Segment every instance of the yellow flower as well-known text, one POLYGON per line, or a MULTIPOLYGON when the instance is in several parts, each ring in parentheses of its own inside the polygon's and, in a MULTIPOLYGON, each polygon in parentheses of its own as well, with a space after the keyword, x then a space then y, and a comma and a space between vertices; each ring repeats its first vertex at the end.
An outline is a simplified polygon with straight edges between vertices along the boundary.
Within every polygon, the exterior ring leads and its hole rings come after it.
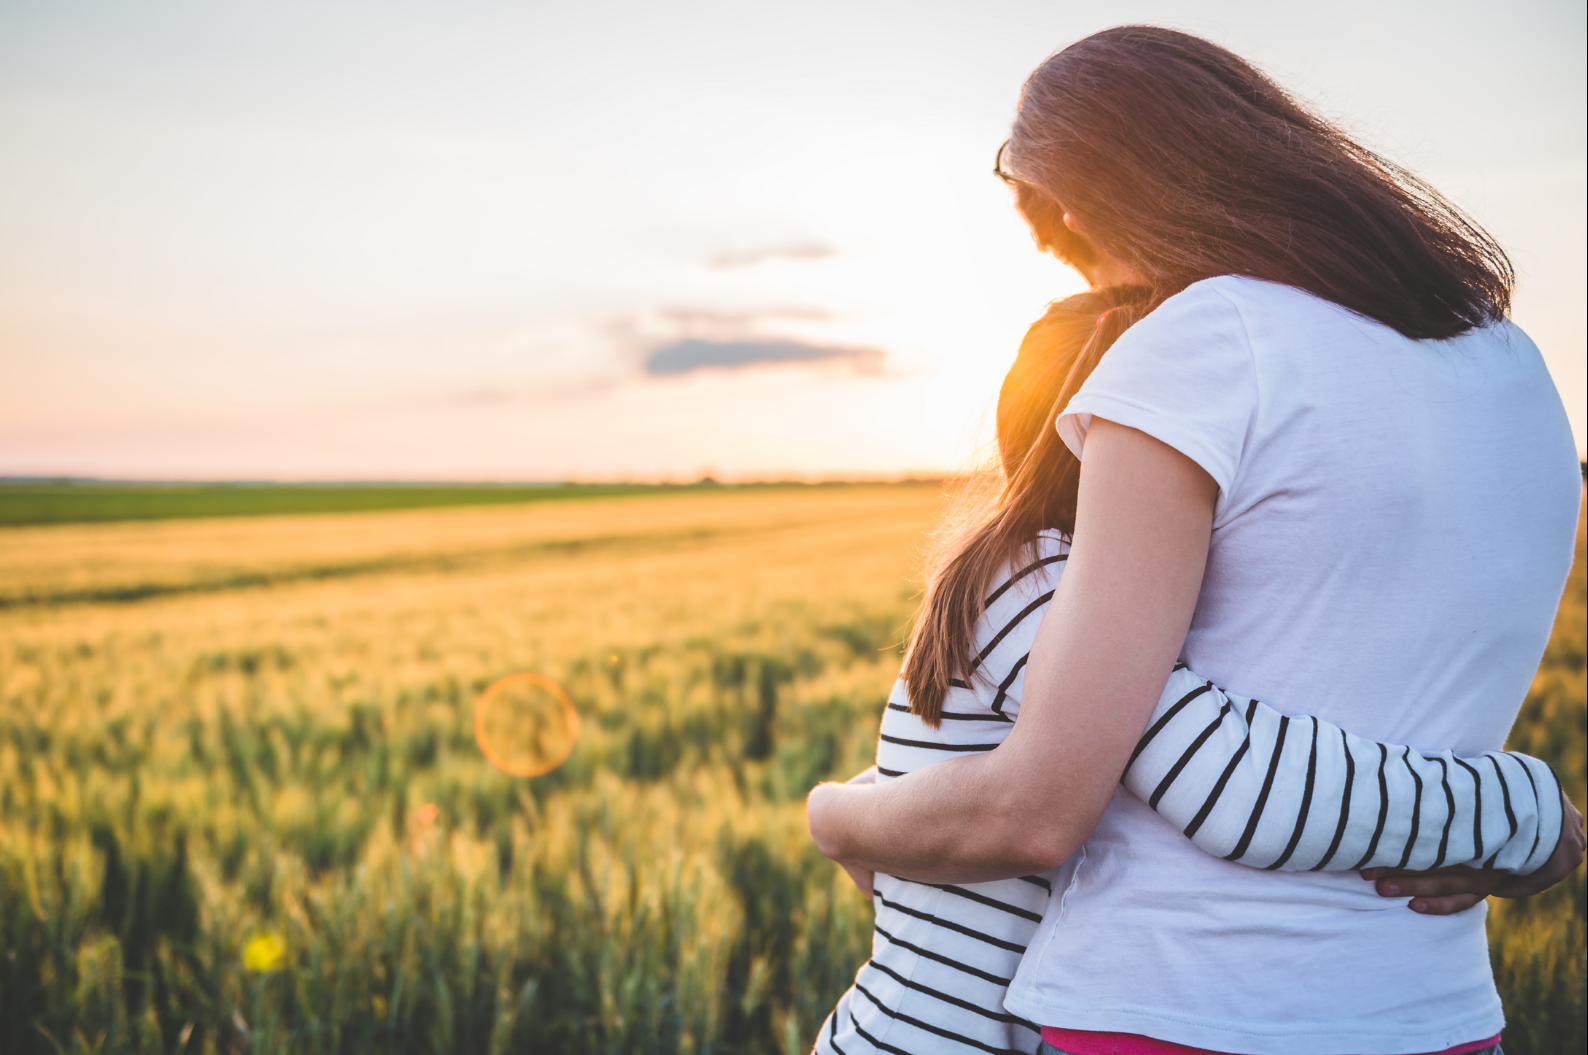
POLYGON ((280 970, 283 965, 286 952, 286 942, 283 936, 272 933, 258 936, 251 940, 244 949, 243 958, 245 969, 252 971, 266 973, 280 970))

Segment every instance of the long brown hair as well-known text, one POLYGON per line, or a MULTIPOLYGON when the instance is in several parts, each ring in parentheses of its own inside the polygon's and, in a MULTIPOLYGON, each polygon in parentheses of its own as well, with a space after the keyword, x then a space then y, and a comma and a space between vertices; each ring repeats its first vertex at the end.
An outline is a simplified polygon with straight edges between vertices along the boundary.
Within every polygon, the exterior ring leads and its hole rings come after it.
MULTIPOLYGON (((1131 25, 1105 30, 1069 46, 1041 64, 1025 84, 1006 153, 1011 172, 1029 186, 1022 196, 1048 198, 1047 213, 1076 215, 1096 248, 1134 268, 1152 286, 1155 303, 1204 278, 1235 273, 1293 286, 1375 319, 1412 338, 1447 338, 1506 316, 1515 278, 1503 248, 1440 193, 1411 173, 1372 152, 1306 109, 1260 71, 1226 49, 1194 36, 1160 27, 1131 25)), ((1052 237, 1062 237, 1062 223, 1047 222, 1052 237)))
POLYGON ((1100 252, 1133 268, 1146 288, 1101 291, 1057 304, 1030 334, 1000 398, 999 440, 1006 479, 1000 499, 942 545, 910 641, 904 672, 913 711, 935 726, 949 685, 975 675, 974 632, 986 587, 1000 566, 1030 552, 1044 527, 1073 532, 1079 464, 1054 432, 1058 414, 1120 332, 1164 300, 1200 279, 1235 273, 1297 287, 1383 323, 1411 339, 1448 338, 1507 315, 1515 276, 1504 249, 1438 191, 1301 106, 1269 78, 1228 50, 1186 33, 1150 26, 1121 26, 1089 36, 1049 58, 1027 79, 1001 167, 1014 177, 1016 203, 1041 248, 1087 271, 1100 252), (1067 211, 1084 223, 1084 239, 1062 222, 1067 211))
POLYGON ((912 711, 934 726, 939 725, 943 701, 952 682, 974 676, 974 632, 983 608, 983 593, 998 568, 1033 553, 1038 534, 1048 528, 1073 533, 1080 463, 1056 432, 1056 415, 1085 380, 1110 345, 1141 314, 1151 294, 1141 287, 1117 287, 1084 293, 1051 305, 1045 316, 1031 327, 1002 386, 997 411, 997 438, 1004 485, 995 505, 982 509, 945 541, 914 628, 904 668, 912 711))

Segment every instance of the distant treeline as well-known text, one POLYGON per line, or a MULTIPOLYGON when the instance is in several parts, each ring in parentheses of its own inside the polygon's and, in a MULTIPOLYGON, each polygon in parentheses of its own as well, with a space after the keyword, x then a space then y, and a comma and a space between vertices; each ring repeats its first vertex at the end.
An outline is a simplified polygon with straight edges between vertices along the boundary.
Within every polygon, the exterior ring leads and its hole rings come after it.
POLYGON ((725 488, 752 489, 855 486, 844 482, 813 484, 786 482, 723 485, 708 477, 688 484, 625 484, 544 483, 522 484, 367 483, 124 483, 105 481, 0 480, 0 527, 90 522, 369 511, 561 501, 625 495, 679 493, 725 488))

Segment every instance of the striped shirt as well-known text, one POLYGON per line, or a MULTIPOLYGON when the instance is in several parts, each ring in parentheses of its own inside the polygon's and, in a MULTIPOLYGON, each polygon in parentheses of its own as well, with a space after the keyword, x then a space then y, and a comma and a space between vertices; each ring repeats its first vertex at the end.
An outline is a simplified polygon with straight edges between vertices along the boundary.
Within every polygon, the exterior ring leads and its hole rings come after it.
MULTIPOLYGON (((1289 717, 1258 701, 1226 693, 1182 666, 1175 670, 1123 777, 1125 785, 1210 853, 1261 868, 1342 870, 1384 865, 1419 868, 1466 862, 1525 873, 1540 867, 1554 850, 1561 823, 1559 784, 1548 766, 1527 756, 1497 751, 1466 759, 1362 740, 1314 717, 1289 717)), ((978 884, 928 884, 882 874, 875 876, 873 953, 818 1035, 816 1055, 1036 1052, 1039 1027, 1005 1011, 1003 996, 1050 898, 1057 871, 978 884)), ((1064 567, 1069 545, 1057 532, 1044 532, 1029 563, 999 576, 977 627, 977 657, 968 682, 955 682, 945 697, 940 728, 934 729, 912 714, 904 682, 896 682, 882 719, 877 758, 879 783, 959 754, 989 751, 1004 740, 1018 715, 1024 673, 1035 634, 1064 567)))

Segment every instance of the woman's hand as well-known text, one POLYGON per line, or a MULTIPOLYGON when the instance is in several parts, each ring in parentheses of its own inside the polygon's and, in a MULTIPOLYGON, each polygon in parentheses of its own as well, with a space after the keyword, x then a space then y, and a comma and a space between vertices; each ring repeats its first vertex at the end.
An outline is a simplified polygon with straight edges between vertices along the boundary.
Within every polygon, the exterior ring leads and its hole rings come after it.
POLYGON ((1472 908, 1489 896, 1516 898, 1531 896, 1551 887, 1574 872, 1583 860, 1588 838, 1584 833, 1584 817, 1563 793, 1562 829, 1555 851, 1543 867, 1532 874, 1520 876, 1496 870, 1483 870, 1462 866, 1420 871, 1383 868, 1363 869, 1363 878, 1374 882, 1379 895, 1385 897, 1411 897, 1408 907, 1417 912, 1430 915, 1449 915, 1472 908))

